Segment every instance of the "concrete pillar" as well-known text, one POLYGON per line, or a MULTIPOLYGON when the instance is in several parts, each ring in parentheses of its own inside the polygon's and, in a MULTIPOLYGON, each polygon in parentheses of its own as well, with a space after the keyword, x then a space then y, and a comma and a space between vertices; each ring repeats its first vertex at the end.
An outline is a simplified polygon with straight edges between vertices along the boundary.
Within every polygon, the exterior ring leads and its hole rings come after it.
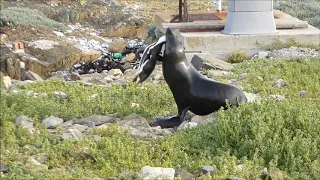
POLYGON ((228 0, 228 12, 226 22, 224 29, 221 33, 227 34, 231 34, 235 35, 239 34, 244 34, 248 35, 252 34, 273 34, 277 33, 275 23, 273 12, 273 0, 228 0))

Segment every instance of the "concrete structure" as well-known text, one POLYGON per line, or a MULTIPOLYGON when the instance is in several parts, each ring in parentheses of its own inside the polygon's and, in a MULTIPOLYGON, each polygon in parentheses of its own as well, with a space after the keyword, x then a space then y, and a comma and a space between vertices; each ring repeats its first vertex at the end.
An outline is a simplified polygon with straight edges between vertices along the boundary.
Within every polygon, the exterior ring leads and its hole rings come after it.
POLYGON ((226 22, 222 33, 227 34, 273 34, 277 33, 273 13, 273 1, 271 0, 228 0, 228 12, 226 22))
POLYGON ((294 39, 295 40, 300 43, 306 44, 310 43, 315 44, 320 44, 320 30, 310 25, 305 21, 302 21, 296 18, 277 10, 273 11, 276 27, 278 32, 274 34, 238 35, 229 35, 221 33, 225 25, 227 13, 225 12, 218 13, 206 12, 197 12, 189 13, 189 16, 192 20, 192 15, 205 14, 210 14, 216 18, 207 16, 207 18, 201 20, 189 22, 184 24, 182 23, 168 23, 174 13, 157 13, 155 17, 155 22, 156 26, 160 31, 165 32, 166 27, 170 27, 176 29, 181 29, 177 33, 183 43, 187 52, 194 53, 201 53, 212 54, 217 58, 224 59, 226 55, 235 50, 245 50, 251 55, 261 49, 261 45, 268 45, 278 41, 288 42, 294 39), (200 28, 202 26, 205 28, 200 28))

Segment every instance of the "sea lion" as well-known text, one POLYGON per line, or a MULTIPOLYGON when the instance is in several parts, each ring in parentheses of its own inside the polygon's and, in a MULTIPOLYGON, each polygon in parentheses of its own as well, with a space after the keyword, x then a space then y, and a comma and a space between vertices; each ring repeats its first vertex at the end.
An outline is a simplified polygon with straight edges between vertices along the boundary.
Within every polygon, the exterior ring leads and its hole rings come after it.
POLYGON ((154 69, 157 61, 161 61, 160 59, 162 55, 164 48, 163 46, 165 42, 165 36, 163 36, 159 38, 159 40, 149 45, 144 51, 141 58, 140 63, 139 61, 138 71, 133 77, 133 82, 136 82, 139 77, 139 79, 138 83, 141 83, 147 79, 154 69))
POLYGON ((244 93, 237 87, 210 79, 198 72, 186 58, 183 45, 181 41, 179 41, 174 32, 169 28, 167 28, 165 36, 165 48, 163 56, 159 58, 162 60, 163 74, 164 78, 168 85, 172 93, 178 109, 178 115, 157 120, 151 123, 151 126, 159 126, 162 128, 166 128, 180 125, 184 120, 187 111, 189 110, 197 115, 206 115, 219 110, 222 106, 226 110, 228 107, 228 103, 232 106, 237 106, 241 103, 247 102, 247 99, 244 93))

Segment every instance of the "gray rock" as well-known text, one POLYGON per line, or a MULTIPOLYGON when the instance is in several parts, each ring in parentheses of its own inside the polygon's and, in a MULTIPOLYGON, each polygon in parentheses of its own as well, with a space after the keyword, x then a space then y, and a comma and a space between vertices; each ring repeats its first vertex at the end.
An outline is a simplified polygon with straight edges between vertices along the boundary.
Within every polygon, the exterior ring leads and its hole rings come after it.
POLYGON ((161 127, 160 126, 156 127, 149 127, 151 128, 141 127, 136 128, 130 126, 126 127, 122 127, 120 128, 124 130, 129 128, 129 133, 130 131, 131 136, 138 138, 143 138, 141 139, 148 138, 153 138, 155 139, 159 137, 160 136, 164 136, 173 133, 170 130, 166 129, 161 129, 161 127))
POLYGON ((67 99, 67 94, 66 94, 63 92, 58 92, 54 91, 53 94, 54 97, 57 98, 61 98, 59 99, 63 100, 67 99))
POLYGON ((37 81, 43 81, 43 79, 37 74, 31 71, 26 71, 22 73, 21 78, 22 81, 28 80, 37 81))
POLYGON ((185 121, 179 125, 177 129, 178 130, 187 130, 189 127, 190 129, 197 126, 199 124, 195 122, 187 122, 185 121))
POLYGON ((36 160, 35 161, 34 157, 29 157, 27 160, 26 164, 24 165, 22 171, 23 169, 24 173, 28 173, 36 171, 46 171, 48 170, 48 166, 44 164, 42 164, 36 160))
POLYGON ((149 124, 146 119, 139 115, 135 114, 131 114, 127 116, 122 119, 119 123, 120 126, 125 127, 130 126, 136 128, 142 127, 149 128, 150 128, 149 124))
POLYGON ((286 99, 285 96, 281 95, 270 95, 266 98, 269 100, 275 100, 279 102, 285 100, 286 99))
POLYGON ((237 177, 229 177, 224 180, 245 180, 245 179, 237 177))
POLYGON ((0 164, 0 169, 2 173, 7 173, 9 170, 8 166, 4 165, 5 164, 0 164))
POLYGON ((105 81, 106 83, 110 83, 114 81, 113 78, 114 77, 109 75, 105 77, 104 76, 103 81, 105 81))
POLYGON ((68 129, 68 132, 66 133, 62 133, 60 136, 60 137, 62 140, 73 139, 81 140, 83 139, 83 135, 82 134, 79 130, 75 129, 68 129))
POLYGON ((261 180, 266 180, 268 176, 268 172, 267 168, 264 168, 260 176, 261 180))
POLYGON ((214 170, 215 169, 211 166, 206 165, 201 167, 201 172, 204 174, 210 173, 210 174, 213 178, 215 173, 214 170))
POLYGON ((51 115, 51 116, 45 119, 40 125, 40 127, 44 127, 46 125, 47 128, 49 129, 53 129, 55 128, 59 125, 63 123, 63 119, 56 117, 51 115))
POLYGON ((106 116, 100 115, 92 115, 90 116, 79 120, 75 120, 75 124, 79 124, 82 125, 87 124, 89 127, 89 123, 92 127, 93 124, 91 123, 94 123, 96 127, 97 126, 98 126, 105 123, 115 123, 116 118, 115 118, 111 116, 105 115, 106 116))
POLYGON ((239 79, 241 80, 245 79, 248 75, 248 73, 243 73, 239 75, 239 79))
POLYGON ((202 116, 196 115, 191 118, 191 122, 194 122, 199 124, 203 124, 215 121, 216 119, 216 113, 210 113, 210 114, 202 116))
POLYGON ((140 176, 141 176, 143 180, 159 179, 173 180, 174 178, 175 170, 172 168, 165 168, 157 167, 145 166, 141 168, 140 172, 140 176))
POLYGON ((119 180, 115 177, 110 177, 106 180, 119 180))
POLYGON ((74 122, 73 120, 69 120, 69 121, 64 122, 58 125, 57 128, 62 128, 62 129, 72 126, 74 122))
POLYGON ((269 52, 261 51, 263 52, 259 52, 257 55, 257 56, 259 59, 266 58, 267 58, 269 54, 267 53, 269 52))
POLYGON ((45 163, 47 159, 47 158, 46 154, 42 153, 40 153, 37 159, 37 161, 41 163, 41 164, 45 164, 45 163))
POLYGON ((101 141, 101 136, 95 135, 89 135, 89 138, 93 140, 94 141, 99 142, 97 141, 101 141))
POLYGON ((88 126, 86 126, 78 124, 75 124, 70 127, 68 128, 71 129, 76 129, 82 133, 83 132, 88 129, 88 126))
POLYGON ((78 73, 74 72, 73 71, 70 75, 70 79, 73 81, 76 81, 81 79, 80 75, 78 73))
POLYGON ((212 55, 207 55, 207 56, 200 54, 202 55, 198 54, 200 55, 194 55, 191 60, 191 64, 196 68, 194 69, 200 70, 201 68, 210 69, 218 69, 228 71, 232 69, 233 69, 233 65, 222 60, 217 59, 212 57, 212 55))
POLYGON ((190 173, 185 170, 181 169, 177 169, 175 172, 175 177, 179 177, 183 180, 192 180, 196 177, 194 175, 190 173))
POLYGON ((299 92, 299 95, 302 97, 306 95, 307 93, 307 91, 303 90, 299 92))
POLYGON ((260 102, 261 98, 262 97, 256 94, 245 92, 244 93, 247 98, 247 101, 250 102, 254 103, 255 102, 260 102))
POLYGON ((218 77, 222 77, 223 75, 223 71, 219 70, 210 69, 207 73, 208 78, 216 79, 214 78, 218 77))
POLYGON ((28 129, 30 134, 32 134, 34 131, 33 120, 32 120, 29 118, 23 115, 20 115, 20 116, 16 118, 15 125, 17 128, 20 124, 22 127, 23 128, 24 128, 28 129))
POLYGON ((121 70, 119 69, 111 69, 108 73, 109 76, 123 76, 123 74, 121 70))
POLYGON ((274 84, 274 86, 278 88, 282 88, 286 86, 287 84, 287 82, 286 81, 282 79, 278 79, 274 84))

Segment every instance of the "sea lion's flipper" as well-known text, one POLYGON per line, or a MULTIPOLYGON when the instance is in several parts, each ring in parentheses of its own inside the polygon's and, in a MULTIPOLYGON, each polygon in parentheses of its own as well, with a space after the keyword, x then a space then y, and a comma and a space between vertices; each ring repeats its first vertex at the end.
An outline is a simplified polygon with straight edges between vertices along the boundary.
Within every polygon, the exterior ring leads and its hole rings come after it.
POLYGON ((180 116, 180 122, 181 124, 184 120, 185 116, 187 112, 190 108, 191 107, 187 107, 181 111, 180 116))
POLYGON ((172 116, 159 119, 152 122, 151 122, 150 126, 154 127, 156 126, 160 126, 162 128, 171 128, 169 127, 179 126, 181 124, 180 120, 180 118, 181 120, 180 115, 174 115, 176 116, 172 116))

